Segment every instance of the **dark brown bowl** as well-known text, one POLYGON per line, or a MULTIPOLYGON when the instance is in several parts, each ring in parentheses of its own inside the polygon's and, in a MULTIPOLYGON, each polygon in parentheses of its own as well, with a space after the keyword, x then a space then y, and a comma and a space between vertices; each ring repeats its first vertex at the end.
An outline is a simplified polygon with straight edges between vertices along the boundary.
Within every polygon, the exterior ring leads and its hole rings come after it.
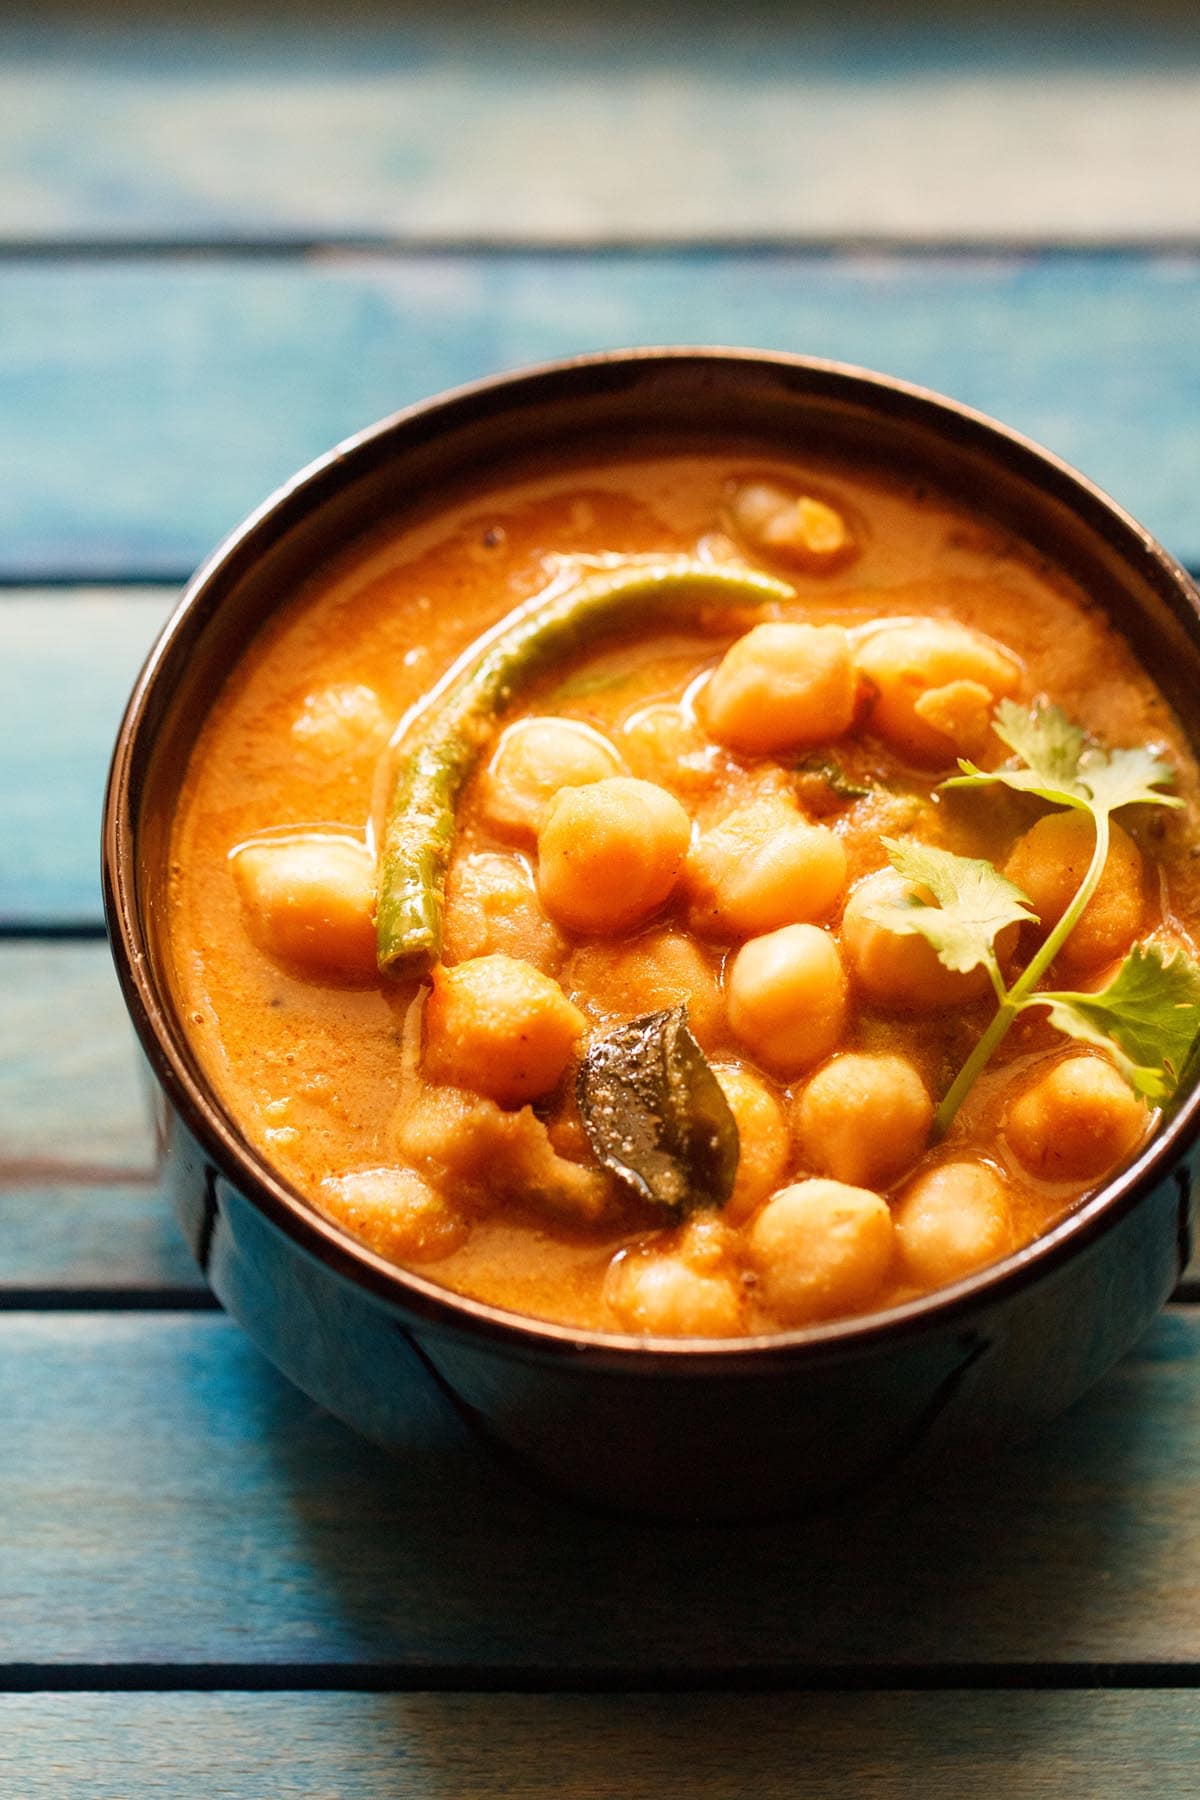
POLYGON ((224 677, 265 618, 290 598, 302 576, 384 517, 532 454, 590 452, 651 432, 657 443, 728 442, 846 457, 921 477, 1041 550, 1105 606, 1176 710, 1200 753, 1200 606, 1188 576, 1143 529, 1069 467, 989 420, 935 395, 858 369, 788 357, 726 350, 642 350, 579 359, 479 384, 394 415, 342 444, 283 487, 222 544, 194 577, 139 677, 118 737, 105 807, 103 854, 106 911, 119 980, 159 1088, 167 1181, 190 1244, 217 1296, 279 1368, 330 1410, 384 1445, 404 1441, 401 1368, 416 1359, 484 1438, 532 1475, 590 1502, 669 1517, 742 1517, 780 1512, 927 1454, 1013 1438, 1063 1409, 1129 1347, 1170 1293, 1189 1254, 1189 1206, 1200 1097, 1193 1082, 1134 1163, 1046 1235, 994 1266, 926 1298, 861 1319, 735 1342, 648 1340, 564 1328, 470 1301, 380 1259, 323 1218, 260 1159, 212 1090, 193 1053, 170 987, 164 922, 170 824, 188 755, 224 677))

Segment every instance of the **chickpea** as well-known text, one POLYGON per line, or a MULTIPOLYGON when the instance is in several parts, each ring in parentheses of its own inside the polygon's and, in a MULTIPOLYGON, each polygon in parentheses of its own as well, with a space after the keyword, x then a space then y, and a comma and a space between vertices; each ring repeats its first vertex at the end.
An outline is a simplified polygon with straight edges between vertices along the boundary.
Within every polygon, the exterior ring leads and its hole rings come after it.
POLYGON ((690 840, 690 819, 679 802, 664 789, 632 778, 614 777, 585 787, 561 790, 552 801, 539 834, 538 887, 544 907, 560 923, 577 932, 609 936, 641 922, 663 905, 676 884, 690 840))
POLYGON ((738 751, 761 754, 825 742, 845 734, 853 721, 858 683, 849 638, 841 627, 782 622, 758 624, 733 644, 703 690, 701 700, 702 719, 712 738, 738 751))
POLYGON ((724 1337, 735 1334, 740 1330, 742 1301, 739 1285, 731 1274, 696 1269, 678 1253, 620 1252, 611 1265, 605 1287, 607 1301, 622 1325, 629 1331, 666 1336, 724 1337))
POLYGON ((835 943, 830 935, 812 924, 796 924, 750 940, 735 955, 727 977, 728 1012, 732 1030, 761 1062, 785 1075, 798 1073, 825 1059, 836 1045, 843 1029, 846 1010, 846 979, 835 943))
POLYGON ((785 1325, 797 1326, 865 1308, 879 1294, 893 1256, 893 1226, 887 1204, 872 1191, 831 1180, 816 1179, 799 1182, 777 1192, 755 1217, 748 1230, 748 1251, 758 1277, 760 1299, 785 1325))
MULTIPOLYGON (((1115 820, 1110 822, 1110 847, 1097 889, 1055 961, 1070 974, 1086 974, 1125 952, 1138 933, 1144 912, 1143 863, 1139 848, 1115 820)), ((1048 813, 1016 842, 1004 871, 1029 897, 1043 933, 1048 933, 1067 910, 1087 870, 1096 844, 1094 823, 1090 817, 1074 810, 1048 813)))
POLYGON ((574 1002, 598 1021, 632 1017, 644 1012, 688 1003, 690 1029, 704 1048, 721 1036, 724 1023, 724 1006, 716 972, 700 947, 686 934, 668 930, 654 930, 628 944, 601 943, 584 945, 572 954, 563 983, 574 1002))
POLYGON ((377 755, 389 739, 390 727, 378 695, 367 685, 355 683, 338 683, 308 695, 301 711, 292 724, 292 735, 297 742, 324 758, 344 758, 356 755, 377 755))
POLYGON ((1012 1246, 1012 1231, 1005 1188, 1000 1176, 984 1163, 962 1161, 942 1164, 918 1176, 901 1195, 895 1218, 896 1235, 905 1267, 914 1280, 927 1289, 952 1282, 1002 1257, 1012 1246))
POLYGON ((439 1192, 414 1171, 401 1167, 385 1167, 356 1171, 337 1177, 328 1177, 320 1184, 319 1203, 325 1213, 377 1254, 402 1263, 432 1261, 450 1254, 468 1238, 469 1222, 439 1192))
POLYGON ((447 880, 443 938, 443 959, 451 964, 499 952, 527 962, 549 975, 557 972, 567 951, 561 935, 542 910, 529 872, 517 857, 494 853, 481 853, 460 858, 452 864, 447 880))
POLYGON ((925 1149, 933 1116, 933 1104, 918 1071, 901 1055, 848 1053, 836 1057, 812 1075, 794 1112, 798 1143, 807 1165, 840 1181, 859 1186, 886 1187, 912 1165, 925 1149))
POLYGON ((691 898, 690 921, 697 932, 719 936, 744 936, 766 932, 789 923, 814 921, 827 915, 839 900, 846 880, 846 856, 841 840, 829 827, 803 821, 795 807, 780 797, 766 797, 732 812, 691 844, 684 879, 691 898))
POLYGON ((432 988, 425 1010, 425 1072, 432 1081, 460 1086, 508 1105, 518 1105, 548 1092, 557 1085, 587 1024, 583 1014, 567 1000, 558 984, 528 964, 500 953, 434 970, 432 988))
POLYGON ((362 842, 348 837, 315 835, 262 840, 241 845, 231 854, 232 870, 252 938, 267 954, 310 975, 359 981, 374 977, 377 971, 374 918, 376 874, 373 856, 362 842))
POLYGON ((844 517, 830 505, 808 494, 797 495, 770 483, 756 482, 740 487, 733 496, 731 510, 734 524, 744 539, 755 546, 817 573, 842 565, 855 555, 857 545, 844 517))
POLYGON ((740 1254, 741 1236, 727 1220, 725 1212, 705 1208, 691 1214, 676 1235, 674 1251, 687 1266, 700 1273, 727 1273, 740 1254))
POLYGON ((1014 692, 1020 673, 1015 660, 991 640, 955 622, 930 619, 907 624, 887 625, 868 636, 858 649, 858 667, 875 691, 870 727, 901 753, 922 766, 953 762, 959 754, 977 754, 986 740, 986 727, 993 702, 1014 692))
POLYGON ((659 703, 641 709, 625 721, 622 730, 623 747, 628 763, 636 776, 656 783, 681 796, 690 797, 706 794, 713 785, 721 753, 704 735, 698 726, 679 705, 659 703))
POLYGON ((878 1005, 901 1011, 932 1011, 968 1003, 987 991, 990 979, 982 967, 961 974, 941 964, 932 946, 921 936, 894 931, 871 916, 873 907, 900 903, 913 889, 897 872, 889 869, 873 872, 853 888, 843 914, 841 941, 856 980, 865 995, 878 1005))
POLYGON ((534 717, 517 720, 502 733, 480 783, 480 800, 483 817, 501 834, 532 843, 552 799, 561 789, 579 787, 624 773, 624 765, 614 746, 601 734, 581 722, 565 718, 534 717))
POLYGON ((492 1098, 457 1087, 414 1082, 403 1089, 392 1127, 397 1151, 410 1163, 428 1169, 468 1199, 473 1213, 487 1212, 513 1196, 523 1203, 533 1200, 550 1213, 575 1223, 594 1224, 607 1212, 610 1184, 602 1170, 577 1163, 555 1152, 546 1123, 528 1106, 505 1111, 492 1098))
POLYGON ((757 1075, 740 1063, 715 1064, 713 1070, 733 1114, 739 1137, 739 1157, 733 1191, 721 1215, 734 1226, 745 1221, 778 1185, 787 1166, 790 1147, 787 1127, 781 1103, 770 1087, 757 1075))
POLYGON ((995 698, 991 690, 981 682, 963 679, 950 682, 940 687, 928 689, 913 702, 913 711, 917 718, 947 740, 953 747, 956 756, 976 757, 987 747, 995 698))
POLYGON ((1008 1109, 1005 1133, 1015 1155, 1028 1171, 1047 1180, 1091 1180, 1106 1174, 1130 1153, 1147 1130, 1147 1110, 1143 1101, 1132 1091, 1112 1063, 1099 1055, 1073 1054, 1059 1060, 1033 1081, 1008 1109))

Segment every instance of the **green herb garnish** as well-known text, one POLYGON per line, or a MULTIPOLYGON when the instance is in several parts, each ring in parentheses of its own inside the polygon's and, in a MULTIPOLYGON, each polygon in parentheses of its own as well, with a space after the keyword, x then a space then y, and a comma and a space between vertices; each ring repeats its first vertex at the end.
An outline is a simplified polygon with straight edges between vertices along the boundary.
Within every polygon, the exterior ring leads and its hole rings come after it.
POLYGON ((1091 814, 1104 829, 1107 850, 1107 816, 1124 805, 1140 802, 1176 807, 1182 804, 1178 797, 1157 792, 1160 785, 1173 779, 1172 767, 1143 747, 1108 751, 1089 743, 1083 731, 1054 706, 1026 709, 1006 699, 998 706, 993 724, 997 736, 1014 752, 1019 767, 1008 765, 991 772, 981 771, 970 762, 959 760, 962 773, 943 784, 947 789, 972 788, 998 784, 1091 814))
POLYGON ((1037 1000, 1050 1006, 1049 1021, 1069 1036, 1106 1048, 1133 1089, 1156 1105, 1171 1097, 1197 1035, 1197 1013, 1200 1006, 1200 969, 1179 950, 1167 957, 1157 944, 1135 944, 1110 983, 1094 993, 1040 991, 1037 1000))
POLYGON ((1168 956, 1156 945, 1135 944, 1111 981, 1099 992, 1035 991, 1095 894, 1109 854, 1111 813, 1133 803, 1177 807, 1182 801, 1158 790, 1173 777, 1171 767, 1144 748, 1102 750, 1056 707, 1025 708, 1004 700, 997 709, 993 729, 1014 754, 1011 762, 992 772, 960 760, 961 774, 942 784, 952 790, 1000 785, 1091 816, 1097 836, 1089 866, 1071 902, 1022 973, 1006 987, 994 945, 1005 926, 1037 918, 1027 897, 991 864, 911 841, 884 840, 892 864, 905 879, 931 892, 935 905, 918 899, 872 908, 872 916, 890 929, 924 936, 946 967, 963 972, 981 965, 987 970, 998 1001, 996 1013, 939 1106, 933 1127, 939 1136, 946 1131, 970 1089, 1019 1015, 1030 1007, 1048 1007, 1050 1023, 1070 1036, 1106 1048, 1133 1089, 1156 1105, 1171 1097, 1200 1028, 1200 968, 1180 951, 1168 956))
POLYGON ((1006 926, 1024 921, 1038 922, 1026 896, 988 861, 968 858, 913 840, 882 839, 892 865, 905 879, 930 891, 936 905, 914 896, 895 903, 872 907, 872 917, 895 932, 925 936, 946 968, 965 973, 981 965, 987 968, 999 993, 1003 990, 995 948, 996 937, 1006 926))
POLYGON ((853 800, 869 797, 873 790, 852 780, 839 763, 832 759, 817 754, 806 758, 796 766, 796 773, 818 778, 838 797, 847 800, 853 800))

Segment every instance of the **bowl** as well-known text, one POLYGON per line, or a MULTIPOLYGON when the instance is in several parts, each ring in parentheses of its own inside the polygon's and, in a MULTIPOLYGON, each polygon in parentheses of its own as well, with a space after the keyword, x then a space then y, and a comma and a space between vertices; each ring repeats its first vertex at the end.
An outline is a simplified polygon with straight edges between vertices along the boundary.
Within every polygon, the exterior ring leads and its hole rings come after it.
POLYGON ((1130 1346, 1171 1292, 1188 1257, 1200 1095, 1193 1080, 1136 1159, 1041 1238, 958 1284, 881 1313, 763 1337, 718 1341, 642 1339, 562 1327, 468 1300, 376 1256, 325 1219, 262 1160, 224 1108, 195 1058, 169 982, 164 910, 172 815, 189 752, 228 669, 305 572, 391 512, 533 453, 620 444, 651 426, 656 445, 725 441, 853 458, 906 471, 1013 531, 1077 580, 1116 621, 1200 748, 1200 597, 1185 573, 1143 528, 1069 467, 996 423, 932 393, 858 369, 780 355, 693 349, 632 351, 575 359, 463 388, 376 423, 310 465, 256 510, 201 566, 148 658, 121 724, 108 784, 103 835, 104 902, 120 984, 156 1083, 165 1181, 193 1252, 220 1302, 289 1378, 330 1411, 385 1446, 404 1442, 405 1372, 418 1365, 480 1437, 527 1477, 596 1506, 674 1519, 774 1516, 935 1459, 1023 1435, 1070 1404, 1130 1346))

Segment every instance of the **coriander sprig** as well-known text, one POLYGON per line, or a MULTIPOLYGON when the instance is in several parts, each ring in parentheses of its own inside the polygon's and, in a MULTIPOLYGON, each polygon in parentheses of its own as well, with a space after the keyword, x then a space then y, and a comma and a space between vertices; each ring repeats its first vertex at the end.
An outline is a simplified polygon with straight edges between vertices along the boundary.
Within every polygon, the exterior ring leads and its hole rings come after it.
POLYGON ((1098 819, 1136 801, 1178 808, 1183 802, 1176 796, 1159 792, 1161 785, 1174 779, 1173 767, 1142 746, 1107 751, 1089 742, 1082 729, 1055 706, 1024 708, 1009 700, 1002 700, 992 721, 996 736, 1013 751, 1018 766, 1009 763, 993 771, 982 771, 969 761, 959 759, 960 775, 941 784, 948 789, 968 789, 1000 784, 1054 803, 1090 813, 1098 819))
POLYGON ((1025 921, 1038 922, 1028 897, 988 861, 968 858, 918 841, 881 838, 893 867, 908 881, 933 895, 933 904, 913 893, 894 903, 878 903, 871 908, 871 917, 891 930, 907 935, 920 934, 932 945, 944 966, 963 974, 981 965, 986 968, 999 998, 1004 999, 1004 985, 995 946, 997 936, 1005 927, 1025 921))
POLYGON ((1057 992, 1041 990, 1024 1004, 1048 1004, 1050 1024, 1072 1037, 1107 1049, 1131 1087, 1155 1105, 1170 1098, 1196 1039, 1200 1005, 1200 969, 1179 950, 1167 956, 1159 944, 1135 944, 1113 978, 1096 992, 1057 992))
POLYGON ((1200 968, 1179 951, 1167 957, 1158 945, 1135 944, 1113 979, 1098 992, 1035 991, 1094 896, 1108 858, 1111 814, 1129 803, 1180 806, 1180 799, 1158 790, 1173 777, 1170 766, 1145 748, 1102 750, 1056 707, 1025 708, 1004 700, 997 710, 993 729, 1013 753, 1013 760, 992 772, 960 760, 960 774, 942 785, 953 790, 1001 785, 1090 815, 1096 832, 1090 864, 1073 898, 1024 970, 1006 986, 995 945, 1000 931, 1023 920, 1038 922, 1028 897, 991 864, 911 841, 883 840, 893 866, 907 880, 932 894, 932 903, 915 896, 901 903, 873 907, 872 916, 890 929, 924 936, 945 966, 962 971, 985 966, 997 998, 997 1010, 939 1106, 933 1127, 939 1136, 945 1133, 970 1089, 1021 1012, 1035 1006, 1048 1007, 1050 1022, 1069 1036, 1107 1048, 1133 1089, 1157 1105, 1172 1094, 1200 1028, 1200 968))

